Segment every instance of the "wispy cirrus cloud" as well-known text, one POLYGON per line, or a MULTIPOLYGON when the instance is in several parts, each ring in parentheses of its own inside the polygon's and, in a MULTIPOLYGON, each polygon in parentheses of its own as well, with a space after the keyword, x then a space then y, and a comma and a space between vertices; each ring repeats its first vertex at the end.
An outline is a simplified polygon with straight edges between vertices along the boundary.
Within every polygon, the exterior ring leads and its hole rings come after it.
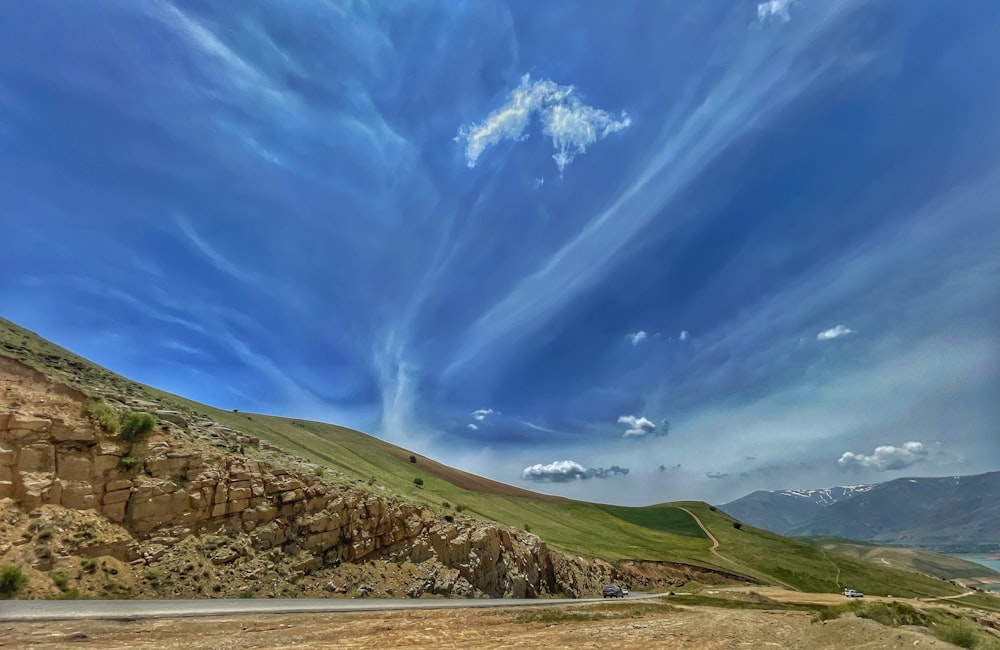
POLYGON ((820 341, 825 341, 834 339, 849 335, 855 331, 843 324, 839 324, 834 327, 820 332, 816 335, 816 339, 820 341))
POLYGON ((869 455, 850 452, 845 452, 838 461, 839 466, 846 468, 865 468, 880 471, 903 469, 927 460, 929 456, 928 450, 923 443, 916 441, 906 441, 901 446, 885 445, 876 447, 873 453, 869 455))
POLYGON ((480 421, 484 421, 487 416, 497 413, 493 409, 489 408, 482 408, 476 410, 471 414, 475 420, 480 421))
POLYGON ((469 167, 475 167, 481 155, 489 148, 504 140, 522 141, 528 138, 526 132, 533 118, 538 117, 542 126, 542 133, 550 138, 556 152, 553 156, 561 175, 576 155, 586 153, 587 147, 609 135, 628 128, 632 121, 624 111, 617 117, 606 111, 583 104, 574 86, 563 86, 548 80, 532 80, 529 74, 525 74, 502 107, 492 112, 480 123, 462 126, 455 140, 465 144, 465 155, 469 167))
POLYGON ((608 468, 598 467, 586 467, 572 460, 563 460, 545 464, 538 464, 527 467, 523 470, 521 476, 522 480, 541 482, 552 482, 561 483, 598 478, 602 479, 617 475, 623 476, 629 474, 629 469, 615 464, 608 468))
POLYGON ((791 20, 790 7, 794 4, 795 0, 767 0, 757 5, 757 13, 758 19, 761 23, 770 22, 787 22, 791 20))

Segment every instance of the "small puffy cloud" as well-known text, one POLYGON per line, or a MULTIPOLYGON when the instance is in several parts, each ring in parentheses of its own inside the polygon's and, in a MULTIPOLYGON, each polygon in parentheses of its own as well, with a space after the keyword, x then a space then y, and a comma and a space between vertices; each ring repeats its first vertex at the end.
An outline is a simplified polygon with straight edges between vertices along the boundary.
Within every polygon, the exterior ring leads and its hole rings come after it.
POLYGON ((928 450, 923 443, 915 441, 907 441, 901 446, 885 445, 876 447, 872 455, 868 455, 850 452, 845 452, 838 461, 839 466, 846 468, 865 468, 880 471, 903 469, 928 459, 928 450))
POLYGON ((795 0, 767 0, 757 5, 757 15, 761 23, 770 22, 788 22, 791 18, 789 9, 795 0))
POLYGON ((631 120, 625 112, 616 117, 606 111, 586 105, 579 98, 574 86, 561 86, 549 80, 533 80, 526 73, 509 96, 505 104, 491 113, 481 123, 461 126, 456 141, 465 144, 465 153, 468 167, 474 167, 485 150, 504 140, 520 141, 527 138, 526 130, 536 115, 542 126, 542 133, 551 139, 555 152, 553 156, 561 175, 576 155, 585 153, 587 147, 596 141, 630 126, 631 120))
POLYGON ((830 340, 851 334, 855 331, 842 324, 838 324, 837 326, 820 332, 816 335, 817 340, 823 341, 830 340))
POLYGON ((690 338, 690 334, 687 330, 682 330, 679 335, 680 342, 681 341, 686 341, 690 338))
POLYGON ((468 429, 473 430, 478 430, 479 428, 476 424, 472 423, 469 423, 467 426, 468 429))
POLYGON ((632 415, 623 415, 618 418, 617 423, 628 425, 628 429, 624 432, 623 437, 641 437, 655 432, 657 426, 651 421, 644 417, 639 417, 632 415))
POLYGON ((494 414, 496 412, 492 409, 486 408, 488 409, 478 409, 471 414, 476 420, 480 421, 484 421, 488 415, 494 414))
POLYGON ((614 465, 609 468, 588 468, 570 460, 556 461, 549 464, 538 464, 530 466, 524 469, 521 476, 522 480, 541 482, 571 482, 577 480, 586 480, 592 478, 606 478, 616 475, 625 475, 629 474, 629 469, 614 465))
POLYGON ((637 345, 648 338, 647 332, 641 330, 634 333, 627 334, 626 337, 632 344, 633 346, 637 345))
POLYGON ((713 472, 707 472, 706 475, 709 479, 713 479, 718 480, 725 479, 729 477, 729 473, 713 472))

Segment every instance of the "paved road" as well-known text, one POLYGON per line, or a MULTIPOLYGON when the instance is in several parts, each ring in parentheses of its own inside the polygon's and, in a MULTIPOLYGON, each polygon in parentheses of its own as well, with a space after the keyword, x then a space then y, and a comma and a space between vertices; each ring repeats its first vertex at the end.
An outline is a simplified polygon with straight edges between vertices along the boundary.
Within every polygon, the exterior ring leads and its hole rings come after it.
MULTIPOLYGON (((590 599, 317 599, 213 599, 191 600, 110 600, 20 601, 0 601, 0 622, 17 621, 40 621, 86 619, 125 619, 230 615, 353 612, 385 610, 485 607, 506 607, 549 606, 601 602, 602 598, 590 599)), ((626 599, 656 598, 660 595, 632 593, 626 599)))

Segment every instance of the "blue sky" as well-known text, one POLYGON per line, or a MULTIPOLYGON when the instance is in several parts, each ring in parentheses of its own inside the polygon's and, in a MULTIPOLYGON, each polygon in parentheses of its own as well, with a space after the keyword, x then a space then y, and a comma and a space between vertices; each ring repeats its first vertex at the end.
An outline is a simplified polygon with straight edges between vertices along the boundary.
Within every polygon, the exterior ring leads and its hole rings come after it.
POLYGON ((839 0, 584 3, 516 2, 329 2, 38 2, 0 4, 0 231, 4 250, 0 314, 131 378, 224 408, 307 417, 358 428, 468 470, 532 489, 599 501, 642 504, 689 497, 721 502, 754 490, 881 481, 904 475, 965 474, 1000 469, 1000 6, 987 0, 952 3, 839 0))

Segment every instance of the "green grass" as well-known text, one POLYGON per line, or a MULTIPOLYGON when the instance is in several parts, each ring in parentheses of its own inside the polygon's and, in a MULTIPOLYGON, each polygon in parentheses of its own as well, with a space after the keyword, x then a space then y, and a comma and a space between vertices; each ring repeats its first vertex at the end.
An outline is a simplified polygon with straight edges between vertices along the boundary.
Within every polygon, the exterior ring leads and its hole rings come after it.
POLYGON ((604 505, 603 509, 614 516, 626 521, 642 527, 687 537, 707 539, 706 535, 691 516, 679 509, 667 506, 631 507, 604 505))
POLYGON ((713 607, 729 609, 750 609, 773 610, 802 611, 813 611, 818 612, 826 608, 821 605, 798 603, 791 603, 776 601, 755 593, 728 592, 725 596, 710 596, 702 594, 681 595, 669 597, 670 602, 680 605, 713 607))
POLYGON ((516 612, 515 621, 523 623, 543 623, 548 624, 597 621, 616 619, 639 618, 646 616, 656 616, 677 610, 677 608, 663 602, 645 602, 637 603, 621 602, 619 603, 604 603, 581 606, 549 608, 537 608, 523 609, 516 612))
POLYGON ((813 537, 799 537, 795 539, 819 546, 827 550, 870 563, 876 563, 885 566, 887 562, 893 568, 923 573, 944 579, 994 577, 1000 582, 1000 573, 979 564, 948 555, 905 548, 891 547, 830 536, 817 536, 813 537))

